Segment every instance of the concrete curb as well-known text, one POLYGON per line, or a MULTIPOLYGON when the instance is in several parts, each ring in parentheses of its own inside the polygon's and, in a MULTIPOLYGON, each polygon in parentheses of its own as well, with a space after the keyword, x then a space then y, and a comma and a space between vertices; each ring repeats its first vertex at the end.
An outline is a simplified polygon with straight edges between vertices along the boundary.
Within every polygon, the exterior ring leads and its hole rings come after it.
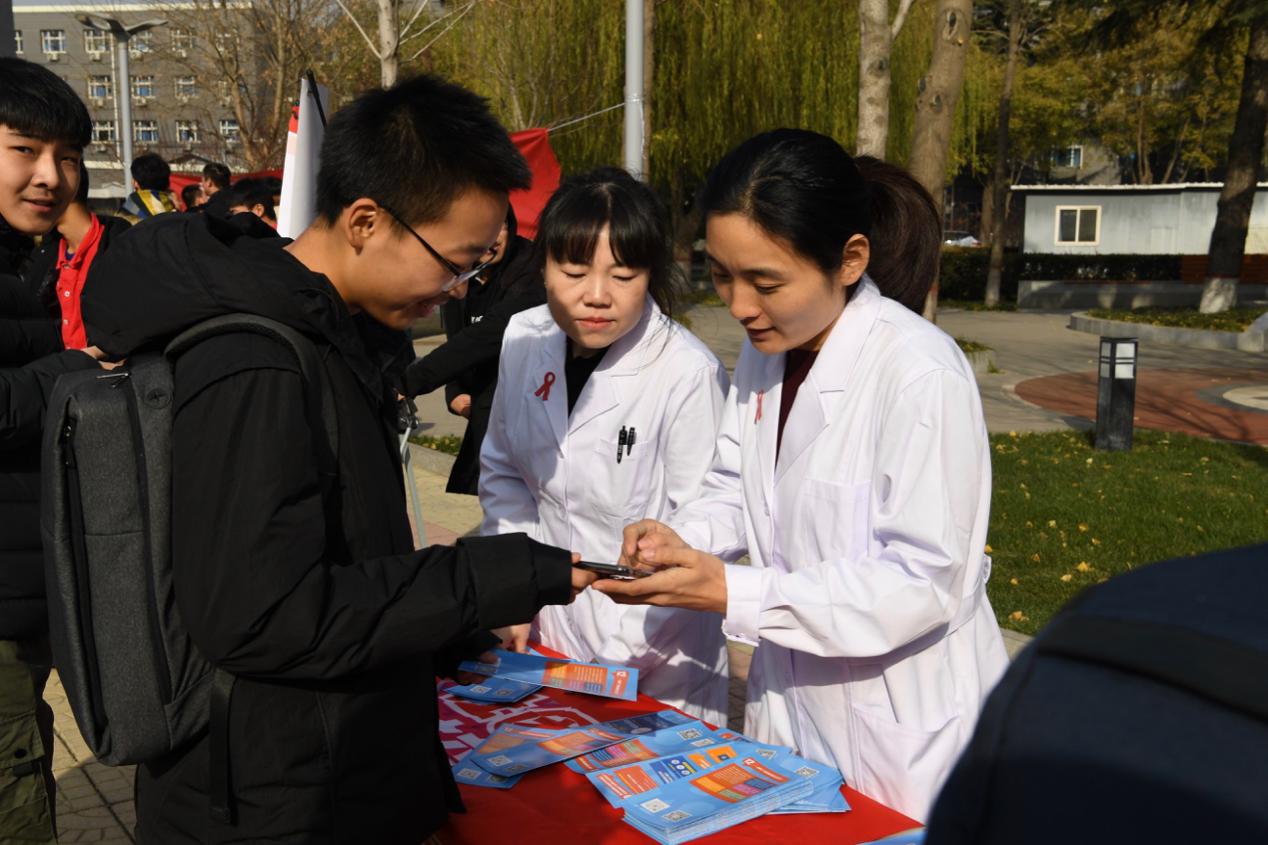
POLYGON ((448 477, 456 460, 455 456, 433 449, 420 446, 414 443, 410 443, 411 457, 411 464, 421 469, 448 477))
POLYGON ((1091 317, 1087 312, 1076 312, 1070 316, 1069 329, 1104 336, 1135 336, 1142 341, 1204 349, 1252 352, 1263 352, 1267 350, 1266 341, 1268 333, 1257 329, 1258 321, 1244 333, 1180 328, 1109 320, 1091 317))

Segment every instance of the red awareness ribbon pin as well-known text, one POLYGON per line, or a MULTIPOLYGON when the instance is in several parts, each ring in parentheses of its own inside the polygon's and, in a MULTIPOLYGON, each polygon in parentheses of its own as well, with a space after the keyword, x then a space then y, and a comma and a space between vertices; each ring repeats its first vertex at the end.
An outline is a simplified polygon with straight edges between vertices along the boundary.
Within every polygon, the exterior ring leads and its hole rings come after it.
POLYGON ((533 393, 544 401, 548 401, 551 389, 556 377, 553 372, 547 372, 544 377, 543 384, 533 393))
POLYGON ((764 390, 759 390, 757 397, 757 404, 755 416, 755 423, 760 422, 763 412, 762 407, 763 409, 764 390))

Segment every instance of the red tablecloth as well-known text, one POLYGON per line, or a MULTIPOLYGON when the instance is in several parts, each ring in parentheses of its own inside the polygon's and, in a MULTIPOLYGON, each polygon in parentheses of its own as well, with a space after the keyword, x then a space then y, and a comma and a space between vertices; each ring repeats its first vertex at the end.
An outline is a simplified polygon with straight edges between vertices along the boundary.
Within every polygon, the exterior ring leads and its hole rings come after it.
MULTIPOLYGON (((444 845, 485 845, 497 842, 557 844, 600 843, 607 845, 647 845, 651 840, 621 820, 621 811, 610 806, 584 777, 559 764, 527 773, 517 785, 507 790, 460 785, 467 813, 451 815, 449 823, 438 834, 444 845)), ((515 722, 554 728, 584 725, 662 709, 666 706, 641 694, 635 703, 546 689, 512 705, 487 705, 462 699, 442 691, 453 684, 445 684, 440 694, 440 733, 452 763, 464 756, 501 724, 515 722)), ((829 842, 847 845, 867 842, 919 826, 913 820, 847 787, 842 790, 852 809, 846 814, 775 815, 755 819, 702 840, 714 843, 798 843, 829 842)))

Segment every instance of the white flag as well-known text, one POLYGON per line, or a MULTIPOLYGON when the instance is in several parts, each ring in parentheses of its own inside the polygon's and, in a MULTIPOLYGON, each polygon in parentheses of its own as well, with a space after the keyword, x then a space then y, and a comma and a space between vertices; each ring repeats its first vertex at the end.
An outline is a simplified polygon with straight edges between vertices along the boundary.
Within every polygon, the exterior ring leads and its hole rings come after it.
POLYGON ((319 113, 307 79, 303 78, 301 84, 297 119, 292 119, 286 146, 280 204, 277 210, 278 232, 282 237, 297 238, 316 217, 316 185, 321 145, 324 137, 324 125, 320 114, 329 115, 329 90, 323 85, 316 85, 321 109, 319 113))

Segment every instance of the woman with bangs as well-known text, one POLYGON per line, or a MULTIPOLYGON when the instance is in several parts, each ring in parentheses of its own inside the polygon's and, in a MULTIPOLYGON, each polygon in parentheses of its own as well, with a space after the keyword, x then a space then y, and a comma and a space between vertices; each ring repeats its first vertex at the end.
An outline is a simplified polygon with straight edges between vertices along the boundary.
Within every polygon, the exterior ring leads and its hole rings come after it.
MULTIPOLYGON (((484 513, 481 534, 517 532, 579 552, 588 561, 613 562, 620 553, 623 527, 644 518, 659 519, 696 498, 709 468, 728 386, 725 369, 704 344, 671 318, 675 275, 667 216, 651 189, 621 169, 604 168, 566 180, 543 211, 536 243, 536 261, 543 274, 548 304, 515 315, 507 328, 502 347, 497 389, 481 457, 480 498, 484 513)), ((626 665, 640 670, 640 691, 715 725, 725 725, 728 673, 721 615, 666 608, 624 607, 589 589, 570 606, 543 610, 532 626, 540 643, 576 659, 626 665)), ((512 646, 522 651, 531 632, 527 624, 510 629, 512 646)))

